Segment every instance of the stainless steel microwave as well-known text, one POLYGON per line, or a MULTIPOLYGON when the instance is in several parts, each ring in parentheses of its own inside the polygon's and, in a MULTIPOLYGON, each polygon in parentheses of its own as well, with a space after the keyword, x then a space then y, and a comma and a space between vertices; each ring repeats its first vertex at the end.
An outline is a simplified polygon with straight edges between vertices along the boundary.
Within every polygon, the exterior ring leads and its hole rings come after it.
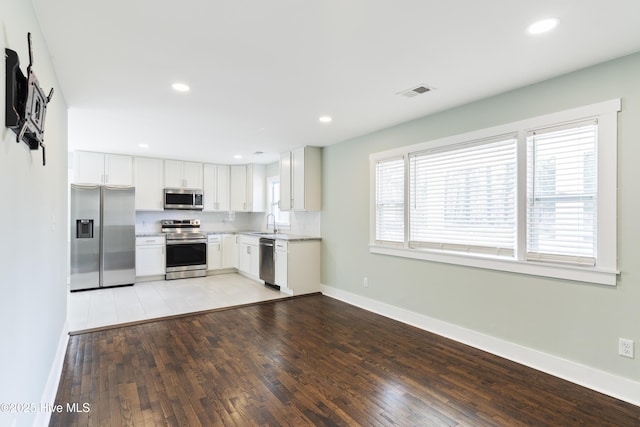
POLYGON ((203 197, 202 190, 196 189, 172 188, 164 188, 164 209, 166 210, 170 209, 191 210, 203 210, 203 197))

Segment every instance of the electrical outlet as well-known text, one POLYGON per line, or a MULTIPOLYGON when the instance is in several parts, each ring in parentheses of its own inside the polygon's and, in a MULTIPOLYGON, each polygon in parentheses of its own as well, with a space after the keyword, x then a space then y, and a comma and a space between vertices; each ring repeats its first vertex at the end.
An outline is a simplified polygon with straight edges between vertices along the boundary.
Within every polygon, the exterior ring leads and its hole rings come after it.
POLYGON ((619 346, 618 351, 620 356, 631 358, 634 358, 634 341, 628 339, 620 338, 619 339, 619 346))
POLYGON ((364 277, 363 282, 363 286, 366 288, 370 287, 369 286, 368 278, 366 277, 364 277))

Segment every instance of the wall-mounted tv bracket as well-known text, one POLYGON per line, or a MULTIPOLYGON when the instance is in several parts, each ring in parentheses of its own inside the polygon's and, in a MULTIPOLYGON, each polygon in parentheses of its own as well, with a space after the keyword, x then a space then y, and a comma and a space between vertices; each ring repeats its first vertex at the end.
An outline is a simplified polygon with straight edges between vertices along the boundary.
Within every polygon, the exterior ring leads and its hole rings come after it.
POLYGON ((47 97, 43 92, 33 71, 33 61, 31 33, 28 33, 29 62, 26 78, 20 69, 18 54, 11 49, 5 49, 6 69, 6 104, 5 125, 16 133, 16 142, 24 141, 31 150, 37 150, 42 146, 43 164, 46 165, 45 146, 43 139, 47 105, 51 100, 53 93, 53 87, 47 97))

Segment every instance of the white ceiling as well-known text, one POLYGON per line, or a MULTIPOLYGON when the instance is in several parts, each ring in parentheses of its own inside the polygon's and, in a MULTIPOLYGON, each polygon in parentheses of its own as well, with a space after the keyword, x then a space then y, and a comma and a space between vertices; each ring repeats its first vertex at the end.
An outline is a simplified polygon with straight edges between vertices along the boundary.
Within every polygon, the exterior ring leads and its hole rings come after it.
POLYGON ((325 146, 640 50, 640 0, 520 0, 334 0, 312 1, 290 0, 182 0, 174 3, 151 0, 113 0, 98 2, 83 0, 33 0, 69 111, 69 148, 225 163, 270 162, 276 160, 279 152, 305 145, 325 146), (559 18, 559 26, 550 33, 534 37, 525 32, 530 22, 549 17, 559 18), (433 86, 435 91, 407 99, 396 93, 421 84, 433 86), (169 88, 176 80, 191 85, 191 92, 182 95, 169 88), (332 124, 318 123, 321 115, 333 116, 332 124), (243 160, 234 159, 233 154, 243 154, 243 160))

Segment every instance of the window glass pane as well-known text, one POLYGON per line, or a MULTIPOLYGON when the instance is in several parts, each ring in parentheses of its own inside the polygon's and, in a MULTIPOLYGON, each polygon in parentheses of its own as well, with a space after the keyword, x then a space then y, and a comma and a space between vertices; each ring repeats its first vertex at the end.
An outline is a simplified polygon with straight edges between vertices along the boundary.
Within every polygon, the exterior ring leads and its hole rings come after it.
POLYGON ((271 183, 271 189, 270 193, 271 199, 271 207, 270 212, 274 214, 276 224, 286 226, 290 225, 290 217, 289 212, 285 212, 281 211, 279 207, 280 197, 280 181, 274 179, 271 183))
POLYGON ((516 228, 516 153, 517 141, 515 137, 504 137, 496 140, 477 142, 413 154, 410 160, 410 243, 412 247, 419 247, 510 256, 515 254, 516 228))
POLYGON ((397 158, 388 160, 381 161, 376 164, 376 204, 375 208, 376 222, 376 234, 375 239, 379 241, 404 242, 404 158, 397 158))
POLYGON ((531 260, 565 262, 590 265, 594 265, 596 254, 597 150, 597 123, 590 122, 539 132, 532 132, 527 139, 528 154, 527 195, 527 258, 531 260))

